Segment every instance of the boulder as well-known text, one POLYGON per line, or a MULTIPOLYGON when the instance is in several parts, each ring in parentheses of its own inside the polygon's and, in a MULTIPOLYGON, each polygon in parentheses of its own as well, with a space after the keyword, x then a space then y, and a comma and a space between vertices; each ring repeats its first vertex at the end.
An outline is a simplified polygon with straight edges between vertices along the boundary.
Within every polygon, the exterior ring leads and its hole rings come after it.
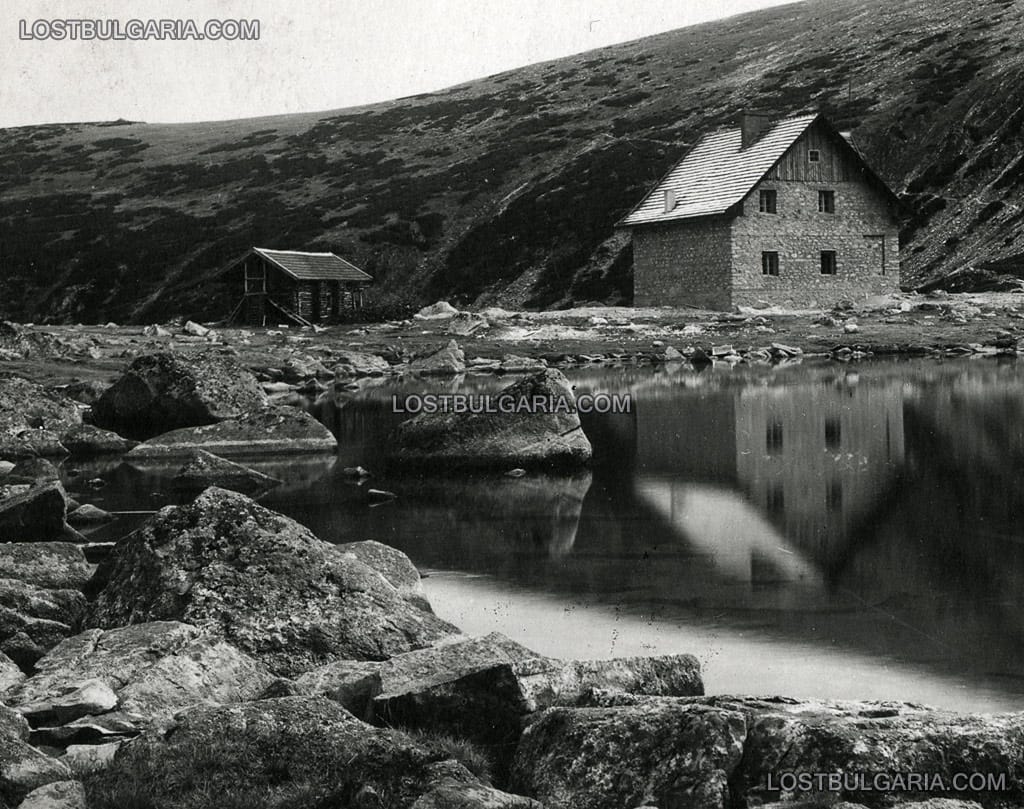
POLYGON ((18 809, 88 809, 85 787, 78 781, 68 780, 53 782, 37 788, 28 794, 20 805, 18 809))
POLYGON ((447 328, 447 333, 452 335, 461 336, 468 336, 479 330, 489 327, 489 321, 479 314, 467 312, 459 312, 451 318, 447 328))
POLYGON ((185 324, 183 328, 184 333, 191 336, 201 337, 205 337, 210 333, 211 329, 193 321, 189 320, 185 324))
POLYGON ((592 449, 580 423, 571 386, 561 371, 551 369, 514 383, 489 400, 484 412, 450 412, 422 413, 401 424, 389 442, 388 459, 396 465, 414 467, 437 467, 448 469, 569 468, 582 466, 591 459, 592 449))
POLYGON ((0 701, 0 737, 4 736, 8 736, 25 741, 29 741, 31 729, 27 721, 21 714, 6 706, 0 701))
POLYGON ((327 378, 332 376, 331 371, 316 357, 307 354, 305 355, 294 355, 288 358, 281 368, 285 380, 293 382, 310 379, 327 378))
POLYGON ((25 675, 17 665, 4 652, 0 651, 0 701, 2 701, 4 693, 19 684, 25 679, 25 675))
POLYGON ((153 620, 181 620, 213 631, 268 665, 275 673, 291 676, 336 658, 380 659, 425 646, 456 632, 456 628, 408 602, 386 578, 351 554, 316 538, 307 528, 236 493, 212 487, 187 506, 163 508, 134 533, 118 542, 99 572, 108 583, 92 606, 89 625, 111 627, 153 620))
POLYGON ((371 376, 376 376, 384 374, 390 371, 390 365, 383 357, 369 353, 345 350, 341 350, 335 353, 335 361, 334 374, 336 378, 371 376))
POLYGON ((60 444, 58 436, 82 422, 81 410, 75 402, 59 393, 18 377, 0 377, 0 458, 12 460, 41 455, 52 456, 66 455, 68 451, 60 444))
POLYGON ((83 404, 90 405, 94 404, 110 386, 110 383, 97 380, 86 380, 72 383, 62 387, 59 391, 69 398, 83 404))
POLYGON ((33 790, 50 783, 68 780, 72 777, 67 765, 45 754, 18 737, 6 734, 0 729, 0 802, 5 801, 15 807, 33 790))
POLYGON ((389 583, 401 592, 411 595, 421 595, 423 590, 419 571, 406 554, 392 547, 376 541, 369 540, 336 545, 340 550, 352 554, 359 560, 385 577, 389 583))
POLYGON ((108 768, 113 761, 117 751, 123 743, 122 741, 115 741, 106 743, 69 745, 60 759, 63 763, 67 764, 73 773, 81 773, 108 768))
POLYGON ((84 595, 76 589, 46 589, 12 579, 0 579, 0 649, 18 665, 23 668, 30 666, 46 652, 78 629, 85 612, 86 603, 84 595))
POLYGON ((87 561, 81 546, 65 542, 41 542, 27 543, 9 542, 0 544, 0 579, 15 579, 38 587, 58 589, 82 589, 91 578, 96 566, 87 561))
POLYGON ((450 318, 459 313, 457 309, 446 301, 439 301, 434 304, 421 308, 413 317, 419 320, 429 320, 450 318))
POLYGON ((191 455, 172 480, 172 487, 180 492, 196 494, 212 486, 251 495, 265 492, 281 484, 280 480, 202 450, 197 450, 191 455))
POLYGON ((247 414, 241 417, 203 426, 174 430, 157 436, 137 446, 125 456, 128 462, 138 459, 187 457, 200 449, 221 456, 242 456, 295 454, 313 452, 333 452, 337 446, 337 440, 331 432, 311 415, 296 408, 285 406, 269 406, 247 414))
POLYGON ((69 513, 67 518, 69 522, 74 525, 94 525, 107 522, 115 518, 112 514, 91 504, 86 503, 79 506, 69 513))
POLYGON ((425 375, 455 375, 463 373, 466 369, 464 352, 460 349, 456 341, 452 340, 445 347, 430 354, 413 360, 408 366, 408 370, 414 373, 425 375))
POLYGON ((511 373, 536 373, 544 371, 547 366, 545 360, 511 354, 506 354, 502 357, 499 368, 502 372, 511 373))
POLYGON ((8 474, 5 483, 29 483, 33 485, 37 485, 57 481, 61 478, 58 470, 49 460, 39 457, 28 457, 18 461, 8 474))
POLYGON ((139 724, 167 717, 186 706, 201 703, 223 703, 251 699, 263 691, 272 679, 268 671, 253 659, 219 639, 186 624, 175 622, 154 622, 109 630, 91 629, 64 640, 36 663, 34 674, 6 694, 6 703, 28 718, 32 726, 66 725, 84 717, 95 717, 117 709, 124 718, 137 720, 139 724))
MULTIPOLYGON (((330 700, 313 697, 287 697, 219 707, 198 707, 182 712, 166 734, 154 730, 119 750, 104 776, 107 784, 124 784, 128 790, 140 781, 147 784, 147 797, 157 806, 206 806, 210 795, 231 794, 234 804, 251 806, 288 805, 372 807, 436 807, 472 809, 541 809, 534 801, 496 791, 482 783, 438 745, 421 745, 402 733, 368 726, 330 700), (446 804, 444 794, 465 795, 446 804), (203 773, 203 777, 181 778, 180 773, 203 773)), ((127 805, 128 793, 108 795, 108 805, 127 805)))
POLYGON ((69 430, 61 438, 61 442, 73 456, 92 456, 106 454, 118 454, 127 452, 140 442, 124 438, 115 433, 90 424, 82 424, 69 430))
POLYGON ((266 405, 266 397, 252 373, 229 357, 208 352, 187 357, 169 353, 160 353, 138 357, 121 377, 93 404, 92 417, 96 425, 128 436, 148 437, 179 428, 209 424, 235 418, 266 405))
POLYGON ((59 482, 49 482, 0 499, 0 542, 47 541, 65 539, 78 542, 84 538, 67 523, 67 499, 65 491, 59 482))

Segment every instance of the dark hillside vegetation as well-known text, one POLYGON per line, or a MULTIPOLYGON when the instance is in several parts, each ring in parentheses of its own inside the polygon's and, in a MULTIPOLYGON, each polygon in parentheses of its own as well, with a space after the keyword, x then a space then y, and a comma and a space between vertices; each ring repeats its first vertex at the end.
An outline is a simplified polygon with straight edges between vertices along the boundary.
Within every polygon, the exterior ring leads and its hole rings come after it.
POLYGON ((250 246, 338 251, 377 277, 377 298, 424 301, 442 298, 544 308, 588 301, 628 302, 631 295, 629 243, 612 226, 704 131, 731 122, 745 106, 785 114, 822 108, 840 128, 852 130, 858 146, 907 203, 904 264, 906 282, 918 284, 959 268, 1024 254, 1024 4, 1010 0, 820 0, 770 9, 504 73, 444 91, 356 109, 202 124, 156 125, 128 122, 48 125, 0 130, 0 317, 42 321, 150 321, 178 314, 217 318, 234 304, 210 294, 209 276, 250 246))

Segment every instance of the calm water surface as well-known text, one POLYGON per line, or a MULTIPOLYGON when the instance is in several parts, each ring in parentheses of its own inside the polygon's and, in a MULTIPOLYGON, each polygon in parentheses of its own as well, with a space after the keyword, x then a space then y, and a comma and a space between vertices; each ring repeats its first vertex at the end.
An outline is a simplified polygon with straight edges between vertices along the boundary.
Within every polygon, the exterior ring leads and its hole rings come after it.
MULTIPOLYGON (((431 390, 497 390, 509 381, 476 376, 456 381, 374 382, 315 406, 315 413, 339 435, 339 457, 257 466, 288 481, 261 501, 300 520, 329 542, 376 539, 402 549, 421 567, 434 610, 474 634, 498 630, 545 654, 572 657, 691 652, 701 660, 709 693, 784 694, 803 697, 905 699, 963 710, 1024 710, 1024 494, 1024 366, 985 361, 808 366, 695 372, 629 368, 569 373, 578 390, 632 394, 632 413, 585 418, 584 426, 596 449, 591 471, 563 476, 407 477, 387 469, 383 456, 389 432, 406 416, 391 413, 393 394, 431 390), (396 492, 398 500, 375 506, 339 470, 358 463, 375 473, 370 485, 396 492)), ((122 467, 81 470, 110 480, 99 502, 107 508, 151 508, 163 502, 172 469, 122 467)), ((124 532, 129 518, 107 532, 124 532)))

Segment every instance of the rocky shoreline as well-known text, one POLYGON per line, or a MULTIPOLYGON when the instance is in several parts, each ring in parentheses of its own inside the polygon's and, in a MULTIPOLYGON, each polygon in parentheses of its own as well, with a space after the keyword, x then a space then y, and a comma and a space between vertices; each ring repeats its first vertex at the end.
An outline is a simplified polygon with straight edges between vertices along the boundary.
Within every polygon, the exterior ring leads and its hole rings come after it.
MULTIPOLYGON (((417 357, 344 349, 292 352, 280 368, 253 362, 220 336, 196 333, 195 351, 169 345, 180 337, 152 333, 161 351, 128 353, 116 381, 49 385, 14 375, 0 376, 0 807, 354 807, 358 809, 647 808, 790 806, 912 806, 922 809, 1024 806, 1024 714, 962 715, 905 703, 799 701, 783 697, 707 696, 699 664, 690 654, 594 661, 562 660, 538 654, 503 636, 468 637, 432 611, 409 557, 375 540, 335 546, 251 498, 280 483, 245 466, 244 456, 270 453, 313 454, 334 451, 334 435, 286 399, 292 392, 394 373, 530 372, 510 389, 549 396, 572 395, 563 375, 535 352, 505 357, 486 369, 448 341, 417 357), (55 464, 62 458, 105 454, 171 463, 182 495, 180 504, 163 507, 98 558, 73 524, 103 517, 94 506, 68 497, 55 464), (817 782, 808 790, 785 775, 831 774, 923 777, 883 790, 873 781, 845 780, 838 791, 817 782)), ((418 416, 395 433, 396 462, 457 469, 471 458, 496 467, 576 468, 587 463, 590 448, 575 412, 525 425, 507 413, 452 424, 442 416, 418 416)), ((778 342, 762 356, 747 350, 663 346, 659 363, 786 362, 806 356, 800 346, 778 342)), ((12 369, 44 352, 38 371, 68 356, 58 336, 7 325, 12 369)), ((470 326, 464 313, 427 314, 428 336, 470 326)), ((1008 336, 993 355, 1016 352, 1008 336)))

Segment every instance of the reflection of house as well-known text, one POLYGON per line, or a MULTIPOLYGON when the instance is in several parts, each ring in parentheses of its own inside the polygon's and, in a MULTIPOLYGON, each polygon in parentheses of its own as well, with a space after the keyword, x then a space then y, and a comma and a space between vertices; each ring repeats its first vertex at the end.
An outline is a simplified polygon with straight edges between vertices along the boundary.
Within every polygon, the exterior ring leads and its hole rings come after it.
POLYGON ((745 114, 739 127, 705 135, 618 225, 632 231, 634 267, 634 300, 637 305, 686 305, 719 310, 760 300, 799 305, 822 305, 830 301, 898 290, 900 280, 897 199, 884 182, 875 175, 860 153, 820 113, 771 122, 765 114, 745 114))
POLYGON ((254 248, 222 271, 221 276, 241 299, 228 321, 239 319, 248 325, 264 325, 288 320, 304 325, 313 322, 325 322, 342 316, 346 311, 358 309, 362 306, 362 290, 373 281, 372 277, 345 260, 331 253, 314 253, 254 248))

